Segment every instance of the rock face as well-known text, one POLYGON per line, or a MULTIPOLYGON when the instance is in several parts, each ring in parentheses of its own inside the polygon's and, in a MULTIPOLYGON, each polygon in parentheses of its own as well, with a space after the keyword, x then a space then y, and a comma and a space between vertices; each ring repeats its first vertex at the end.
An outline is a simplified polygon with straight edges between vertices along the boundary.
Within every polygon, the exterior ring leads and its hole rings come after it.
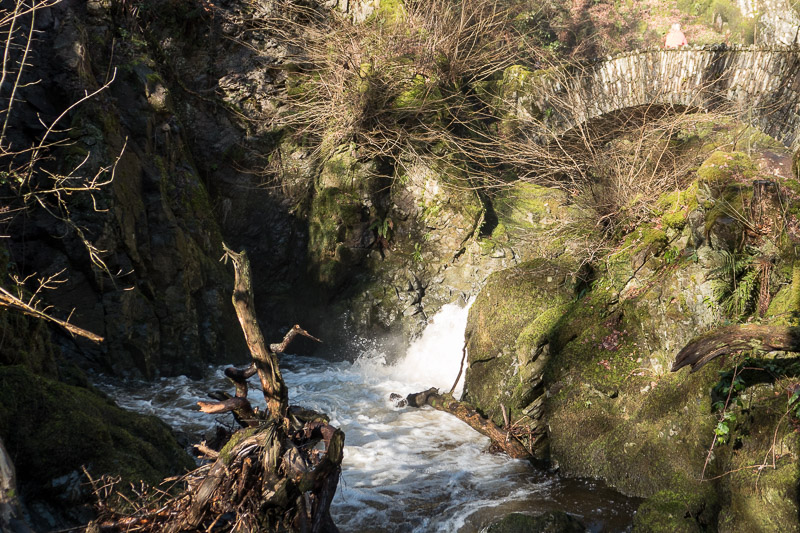
MULTIPOLYGON (((759 42, 767 44, 791 45, 800 43, 800 14, 796 5, 784 0, 761 0, 753 3, 758 5, 759 42)), ((755 16, 754 9, 749 6, 748 16, 755 16)))
MULTIPOLYGON (((569 251, 553 259, 536 259, 492 275, 472 307, 467 330, 471 335, 465 397, 500 423, 499 403, 520 414, 510 418, 536 437, 532 449, 541 456, 548 456, 566 474, 599 477, 625 493, 647 498, 636 515, 635 531, 698 531, 710 527, 725 531, 797 529, 798 437, 790 427, 779 422, 783 407, 771 413, 773 400, 794 382, 796 358, 747 364, 775 367, 772 376, 758 369, 743 377, 750 404, 729 408, 737 420, 720 424, 720 391, 730 386, 732 373, 718 375, 710 368, 691 375, 668 372, 676 353, 693 337, 725 321, 758 315, 775 324, 790 320, 795 233, 796 211, 783 209, 796 196, 797 181, 785 178, 758 179, 759 171, 746 154, 716 152, 699 167, 696 182, 655 202, 657 217, 635 230, 577 285, 567 273, 577 272, 569 251), (750 484, 760 474, 742 466, 763 464, 763 454, 773 450, 772 437, 785 452, 782 460, 761 469, 758 491, 750 484), (727 445, 714 440, 729 430, 733 436, 727 445), (759 275, 763 288, 751 285, 759 275)), ((735 363, 716 361, 717 368, 732 368, 735 363)))
POLYGON ((492 275, 470 310, 466 335, 468 339, 468 367, 465 380, 464 400, 479 407, 483 414, 499 425, 503 425, 503 406, 507 409, 510 422, 526 428, 525 443, 534 450, 538 458, 547 458, 546 428, 543 422, 543 405, 545 398, 543 383, 544 370, 550 359, 550 338, 559 321, 574 302, 579 281, 573 265, 566 265, 539 259, 531 261, 492 275))
POLYGON ((36 74, 42 83, 21 90, 21 99, 11 117, 14 133, 9 140, 13 146, 23 146, 42 132, 25 127, 37 114, 48 124, 62 111, 62 102, 74 102, 82 95, 96 90, 113 77, 114 81, 95 97, 75 107, 57 126, 68 129, 62 145, 52 151, 58 167, 48 169, 66 175, 99 176, 98 182, 109 182, 95 191, 64 196, 64 204, 57 205, 44 193, 41 198, 51 209, 31 207, 24 218, 14 219, 9 229, 13 237, 8 246, 16 274, 51 275, 63 269, 68 280, 48 300, 64 313, 73 309, 72 322, 107 338, 101 347, 64 341, 63 348, 81 362, 103 370, 151 377, 161 373, 198 375, 209 361, 235 360, 242 344, 228 299, 229 276, 219 262, 221 234, 212 212, 210 200, 184 137, 186 132, 176 114, 175 101, 141 43, 117 41, 109 7, 103 2, 75 3, 64 2, 42 10, 36 24, 44 36, 35 43, 36 74), (69 210, 69 222, 60 216, 69 210))

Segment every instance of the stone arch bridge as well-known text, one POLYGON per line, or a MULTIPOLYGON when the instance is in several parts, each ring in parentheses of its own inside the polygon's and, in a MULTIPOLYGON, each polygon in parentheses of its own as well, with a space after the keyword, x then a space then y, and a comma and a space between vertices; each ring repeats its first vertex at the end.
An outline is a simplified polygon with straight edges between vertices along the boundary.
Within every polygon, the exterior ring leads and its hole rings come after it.
POLYGON ((588 120, 628 108, 652 105, 675 105, 703 109, 713 109, 726 102, 739 109, 741 118, 794 150, 800 149, 800 46, 776 47, 715 45, 674 49, 653 49, 626 53, 586 63, 533 72, 514 66, 506 72, 505 86, 519 116, 539 116, 548 127, 563 133, 588 120))

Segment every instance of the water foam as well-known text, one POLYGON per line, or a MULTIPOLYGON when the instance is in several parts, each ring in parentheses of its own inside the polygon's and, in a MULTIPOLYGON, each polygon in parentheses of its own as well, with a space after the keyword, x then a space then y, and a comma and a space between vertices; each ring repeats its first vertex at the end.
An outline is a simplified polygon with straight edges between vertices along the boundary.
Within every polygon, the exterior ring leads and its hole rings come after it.
MULTIPOLYGON (((340 530, 354 533, 375 531, 405 533, 449 532, 474 533, 508 512, 564 509, 583 517, 588 526, 629 524, 631 509, 620 496, 591 484, 583 486, 533 469, 527 463, 485 452, 490 441, 456 418, 432 409, 396 408, 388 398, 393 391, 404 395, 434 386, 449 392, 461 364, 464 330, 469 308, 451 304, 435 316, 421 337, 411 345, 405 357, 389 366, 383 354, 368 350, 353 363, 285 355, 280 359, 291 402, 329 414, 332 424, 342 428, 346 436, 342 478, 331 511, 340 530)), ((214 417, 198 412, 194 402, 207 399, 207 391, 231 389, 221 367, 210 369, 204 381, 192 381, 185 377, 164 379, 153 383, 98 384, 124 407, 159 416, 197 442, 215 422, 233 426, 230 415, 214 417)), ((250 396, 253 403, 263 405, 255 376, 250 396)))

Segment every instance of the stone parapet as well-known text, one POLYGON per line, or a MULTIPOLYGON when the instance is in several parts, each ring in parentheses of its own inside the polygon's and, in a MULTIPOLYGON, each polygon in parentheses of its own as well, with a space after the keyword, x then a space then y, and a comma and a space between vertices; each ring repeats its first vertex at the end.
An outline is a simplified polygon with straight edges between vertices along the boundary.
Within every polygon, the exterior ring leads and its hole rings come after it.
POLYGON ((536 92, 527 95, 542 112, 546 126, 564 132, 588 120, 627 108, 656 104, 685 106, 711 110, 727 103, 737 108, 742 119, 790 147, 797 149, 800 145, 800 45, 778 46, 707 45, 672 49, 651 49, 628 52, 604 59, 569 65, 532 74, 540 79, 529 84, 536 92))

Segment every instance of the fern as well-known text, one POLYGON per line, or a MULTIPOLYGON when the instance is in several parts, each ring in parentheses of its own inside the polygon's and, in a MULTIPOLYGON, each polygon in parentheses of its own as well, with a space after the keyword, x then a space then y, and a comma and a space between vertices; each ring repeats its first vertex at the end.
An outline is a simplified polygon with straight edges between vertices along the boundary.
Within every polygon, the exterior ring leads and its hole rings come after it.
POLYGON ((714 297, 724 311, 726 315, 734 319, 740 319, 751 312, 759 292, 761 282, 760 269, 754 257, 748 254, 732 254, 723 250, 724 261, 722 265, 712 270, 710 275, 717 278, 713 285, 714 297))
POLYGON ((722 303, 723 307, 728 315, 735 318, 740 318, 752 311, 755 300, 760 284, 760 278, 758 269, 748 269, 735 285, 728 298, 722 303))

